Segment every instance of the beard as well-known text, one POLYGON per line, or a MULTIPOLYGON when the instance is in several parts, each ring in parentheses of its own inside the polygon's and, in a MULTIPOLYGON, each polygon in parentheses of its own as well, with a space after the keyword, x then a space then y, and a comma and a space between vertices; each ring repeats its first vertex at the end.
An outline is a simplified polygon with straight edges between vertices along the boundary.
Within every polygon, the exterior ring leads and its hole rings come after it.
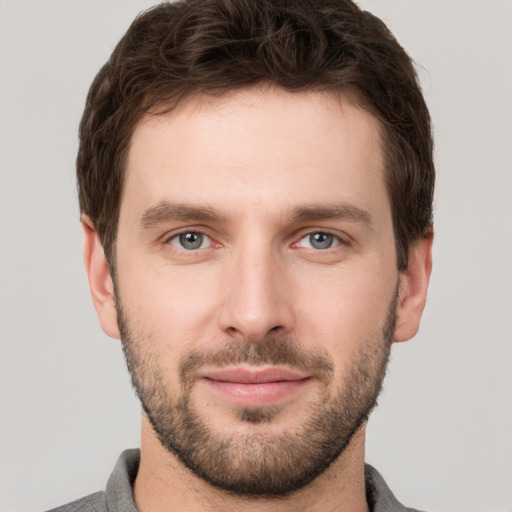
POLYGON ((197 476, 215 487, 237 495, 249 497, 284 497, 304 487, 325 471, 345 450, 354 435, 366 422, 371 411, 376 405, 386 371, 395 324, 397 299, 396 294, 390 306, 384 326, 359 344, 359 350, 343 378, 336 385, 333 360, 324 352, 305 350, 297 341, 290 338, 269 337, 257 344, 249 344, 242 340, 234 340, 214 349, 192 351, 182 357, 179 367, 180 392, 172 394, 165 383, 160 354, 155 352, 151 336, 137 329, 131 329, 125 317, 119 299, 117 303, 118 319, 124 353, 133 386, 144 410, 162 446, 197 476), (249 427, 240 432, 236 428, 223 432, 211 426, 207 412, 195 406, 193 394, 197 371, 204 366, 220 368, 244 363, 252 366, 271 365, 283 365, 292 369, 302 370, 316 379, 319 384, 319 394, 305 404, 301 402, 297 417, 304 417, 302 424, 277 432, 261 424, 272 424, 286 406, 244 407, 240 406, 235 409, 236 421, 249 427))

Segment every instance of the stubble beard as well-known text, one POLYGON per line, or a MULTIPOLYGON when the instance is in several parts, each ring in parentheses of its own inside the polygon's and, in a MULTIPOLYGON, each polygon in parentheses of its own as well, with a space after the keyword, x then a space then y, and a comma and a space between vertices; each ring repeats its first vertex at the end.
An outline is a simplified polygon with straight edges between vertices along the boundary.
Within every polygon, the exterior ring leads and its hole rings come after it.
POLYGON ((305 351, 295 340, 271 337, 257 344, 248 344, 241 340, 231 341, 213 351, 195 351, 184 356, 180 362, 180 377, 181 391, 179 396, 171 396, 165 382, 157 354, 151 351, 151 337, 128 327, 121 305, 118 300, 118 318, 124 353, 134 389, 151 424, 162 446, 181 461, 193 473, 216 488, 247 497, 284 497, 304 487, 325 471, 343 452, 376 405, 387 367, 396 319, 396 295, 390 306, 385 325, 377 333, 362 342, 359 352, 348 373, 334 390, 334 364, 325 353, 305 351), (198 369, 205 365, 220 367, 243 363, 255 366, 265 365, 286 365, 292 369, 305 370, 318 381, 320 391, 314 402, 309 402, 297 416, 307 418, 294 429, 273 433, 262 424, 272 424, 281 412, 281 406, 237 408, 235 421, 253 427, 244 429, 244 434, 237 432, 221 433, 210 426, 207 413, 194 406, 193 395, 195 379, 198 369))

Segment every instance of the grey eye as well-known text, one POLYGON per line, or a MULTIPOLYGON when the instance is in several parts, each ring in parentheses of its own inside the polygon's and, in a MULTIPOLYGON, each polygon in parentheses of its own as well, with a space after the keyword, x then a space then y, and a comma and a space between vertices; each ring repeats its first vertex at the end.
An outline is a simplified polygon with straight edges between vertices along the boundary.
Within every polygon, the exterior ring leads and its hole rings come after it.
POLYGON ((202 248, 208 244, 210 240, 207 236, 199 232, 187 232, 176 235, 170 239, 170 243, 175 246, 182 249, 189 250, 196 250, 202 248))
POLYGON ((328 233, 320 232, 315 233, 309 234, 301 239, 301 246, 315 249, 320 250, 327 249, 340 244, 338 237, 335 236, 328 233))

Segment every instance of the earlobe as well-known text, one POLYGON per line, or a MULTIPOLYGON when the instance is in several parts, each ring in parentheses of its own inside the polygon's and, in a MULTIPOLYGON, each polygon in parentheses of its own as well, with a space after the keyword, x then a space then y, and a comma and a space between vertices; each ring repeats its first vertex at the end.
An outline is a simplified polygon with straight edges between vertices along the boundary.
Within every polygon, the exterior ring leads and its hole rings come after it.
POLYGON ((400 278, 396 325, 394 335, 394 341, 399 342, 406 341, 415 336, 418 331, 422 314, 425 306, 429 281, 432 268, 432 253, 433 233, 432 233, 416 242, 409 251, 409 258, 407 270, 401 274, 400 278))
POLYGON ((117 314, 115 301, 114 288, 109 266, 104 254, 103 248, 100 241, 97 233, 91 220, 86 216, 82 216, 81 220, 84 234, 83 259, 88 277, 90 290, 94 306, 97 313, 100 324, 103 330, 108 336, 119 339, 120 335, 117 320, 117 314))

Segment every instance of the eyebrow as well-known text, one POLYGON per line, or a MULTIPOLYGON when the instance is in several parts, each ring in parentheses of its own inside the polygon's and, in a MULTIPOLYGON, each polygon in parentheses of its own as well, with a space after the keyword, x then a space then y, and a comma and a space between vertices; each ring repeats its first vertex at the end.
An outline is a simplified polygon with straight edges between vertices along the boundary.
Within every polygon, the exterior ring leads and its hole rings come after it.
POLYGON ((171 221, 217 221, 221 218, 210 208, 202 207, 193 207, 188 205, 178 204, 172 204, 166 201, 162 201, 146 210, 140 218, 139 223, 143 229, 150 229, 158 225, 171 221))
POLYGON ((347 203, 338 203, 331 205, 316 205, 300 207, 293 210, 292 215, 292 220, 296 222, 329 220, 343 220, 360 223, 371 227, 372 223, 372 217, 366 210, 347 203))
MULTIPOLYGON (((149 208, 141 215, 139 223, 142 229, 150 229, 161 224, 171 221, 181 221, 185 222, 196 221, 202 221, 217 222, 223 219, 209 207, 198 207, 182 204, 175 204, 163 201, 149 208)), ((332 205, 314 205, 297 207, 292 212, 290 218, 292 222, 299 222, 329 220, 341 220, 355 222, 364 224, 368 226, 372 225, 371 215, 365 210, 350 204, 344 203, 337 203, 332 205)))

